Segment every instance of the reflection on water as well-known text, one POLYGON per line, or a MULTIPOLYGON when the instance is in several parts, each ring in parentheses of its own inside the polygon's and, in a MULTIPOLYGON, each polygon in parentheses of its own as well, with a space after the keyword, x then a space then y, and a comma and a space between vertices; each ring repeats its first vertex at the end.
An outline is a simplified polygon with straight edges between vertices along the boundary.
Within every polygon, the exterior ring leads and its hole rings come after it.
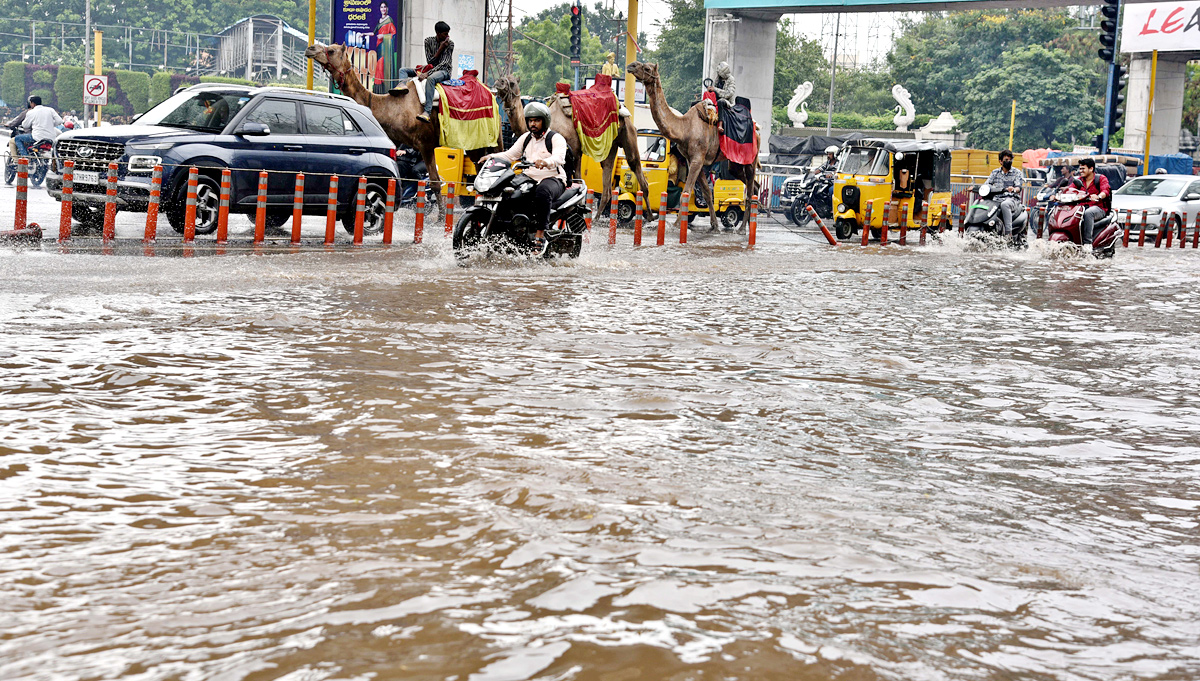
POLYGON ((766 679, 1195 678, 1200 671, 1200 579, 1197 574, 1200 358, 1200 259, 1191 252, 1120 252, 1113 262, 1063 260, 1039 245, 1028 255, 967 253, 956 242, 923 250, 767 246, 750 254, 719 239, 692 249, 590 249, 580 262, 549 265, 499 259, 461 268, 441 249, 184 260, 0 252, 0 272, 10 294, 0 301, 0 679, 766 679))

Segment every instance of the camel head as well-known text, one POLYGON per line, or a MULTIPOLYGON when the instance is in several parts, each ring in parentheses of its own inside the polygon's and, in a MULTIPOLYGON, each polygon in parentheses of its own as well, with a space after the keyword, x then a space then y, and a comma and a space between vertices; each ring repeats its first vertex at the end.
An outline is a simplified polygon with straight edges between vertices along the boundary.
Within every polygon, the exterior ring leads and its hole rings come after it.
POLYGON ((638 81, 648 85, 655 85, 659 82, 658 67, 656 63, 633 62, 627 66, 627 72, 632 75, 638 81))
POLYGON ((331 74, 343 71, 347 68, 347 61, 345 57, 345 47, 341 45, 324 45, 320 43, 314 43, 306 48, 304 54, 306 58, 310 58, 331 74))
POLYGON ((506 75, 498 77, 494 84, 494 89, 497 95, 505 102, 519 101, 520 97, 520 77, 513 75, 506 75))

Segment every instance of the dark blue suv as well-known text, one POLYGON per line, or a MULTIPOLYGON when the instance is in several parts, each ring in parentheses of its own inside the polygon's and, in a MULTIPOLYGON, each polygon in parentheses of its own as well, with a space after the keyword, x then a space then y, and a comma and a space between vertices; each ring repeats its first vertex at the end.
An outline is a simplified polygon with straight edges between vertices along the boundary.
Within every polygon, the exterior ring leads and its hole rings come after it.
POLYGON ((46 181, 50 194, 61 201, 63 161, 75 161, 73 215, 85 228, 95 230, 102 225, 108 163, 118 162, 118 209, 143 213, 147 208, 153 167, 163 165, 162 209, 173 229, 183 233, 188 167, 200 168, 195 233, 206 234, 217 230, 221 169, 232 169, 230 212, 248 214, 256 211, 259 172, 268 171, 267 228, 280 229, 292 215, 296 172, 305 173, 305 214, 326 214, 331 175, 339 175, 338 209, 344 227, 352 233, 358 176, 368 176, 366 232, 382 231, 388 179, 397 178, 396 149, 368 110, 347 97, 287 88, 208 84, 185 88, 139 117, 134 124, 69 131, 56 139, 53 168, 46 181))

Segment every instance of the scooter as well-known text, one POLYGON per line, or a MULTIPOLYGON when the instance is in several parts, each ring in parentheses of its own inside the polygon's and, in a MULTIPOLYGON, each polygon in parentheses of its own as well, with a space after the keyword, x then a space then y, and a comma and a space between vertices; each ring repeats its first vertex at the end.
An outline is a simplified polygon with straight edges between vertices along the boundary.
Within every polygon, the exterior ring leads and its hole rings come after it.
MULTIPOLYGON (((1082 222, 1088 196, 1082 189, 1072 186, 1068 186, 1059 190, 1051 199, 1055 204, 1048 217, 1048 238, 1049 242, 1070 243, 1083 247, 1082 238, 1082 222)), ((1091 245, 1091 254, 1098 258, 1110 258, 1114 255, 1120 229, 1114 212, 1110 211, 1104 216, 1094 222, 1094 235, 1091 245)))
POLYGON ((832 204, 833 178, 832 173, 815 173, 805 178, 798 193, 789 209, 789 217, 797 226, 804 226, 812 219, 807 209, 810 205, 822 220, 829 221, 833 216, 832 204))
MULTIPOLYGON (((977 188, 977 200, 971 203, 964 221, 966 235, 979 239, 1003 236, 1003 221, 999 191, 990 185, 985 183, 977 188)), ((1026 248, 1029 217, 1027 207, 1018 202, 1012 218, 1012 233, 1007 244, 1016 250, 1026 248)))
POLYGON ((580 254, 587 225, 586 186, 581 182, 574 182, 551 206, 549 223, 552 227, 545 232, 546 243, 540 251, 534 240, 538 226, 534 218, 532 200, 538 182, 517 171, 533 167, 531 163, 520 162, 512 166, 498 159, 489 159, 478 172, 473 187, 476 194, 475 204, 466 210, 453 230, 452 243, 456 257, 461 261, 467 260, 472 251, 496 249, 548 258, 560 253, 574 259, 580 254))
MULTIPOLYGON (((28 157, 29 161, 28 172, 29 185, 35 187, 40 186, 51 166, 53 154, 53 140, 44 140, 31 144, 28 148, 28 157)), ((10 144, 4 143, 4 179, 6 184, 11 184, 15 182, 18 171, 18 159, 11 157, 10 144)), ((15 128, 10 128, 10 139, 20 132, 15 128)))

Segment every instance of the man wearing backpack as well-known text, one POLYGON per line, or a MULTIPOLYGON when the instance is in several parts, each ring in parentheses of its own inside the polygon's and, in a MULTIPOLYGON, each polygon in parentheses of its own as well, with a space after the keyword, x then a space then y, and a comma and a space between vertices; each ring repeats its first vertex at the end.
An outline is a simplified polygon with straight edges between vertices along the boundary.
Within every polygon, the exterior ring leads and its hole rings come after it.
POLYGON ((565 190, 566 175, 565 168, 568 145, 564 138, 550 130, 550 112, 547 106, 539 102, 531 102, 523 109, 528 132, 520 136, 509 150, 482 157, 480 165, 491 157, 511 164, 521 159, 534 165, 523 173, 538 183, 533 196, 534 218, 539 226, 536 235, 535 245, 540 247, 545 244, 544 233, 547 229, 551 205, 565 190))

